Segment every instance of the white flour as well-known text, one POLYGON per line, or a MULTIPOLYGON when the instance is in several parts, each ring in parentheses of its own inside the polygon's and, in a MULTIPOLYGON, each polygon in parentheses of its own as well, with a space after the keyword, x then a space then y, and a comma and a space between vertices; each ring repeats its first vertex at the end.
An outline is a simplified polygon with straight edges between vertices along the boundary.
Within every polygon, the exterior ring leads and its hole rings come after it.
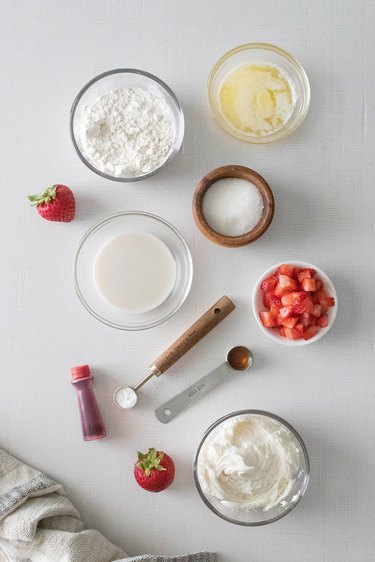
POLYGON ((81 142, 84 155, 94 167, 103 172, 118 177, 134 177, 146 174, 158 168, 167 158, 173 145, 175 137, 175 121, 171 109, 163 98, 140 88, 126 88, 109 91, 100 97, 91 105, 85 107, 83 117, 83 126, 81 130, 81 142))

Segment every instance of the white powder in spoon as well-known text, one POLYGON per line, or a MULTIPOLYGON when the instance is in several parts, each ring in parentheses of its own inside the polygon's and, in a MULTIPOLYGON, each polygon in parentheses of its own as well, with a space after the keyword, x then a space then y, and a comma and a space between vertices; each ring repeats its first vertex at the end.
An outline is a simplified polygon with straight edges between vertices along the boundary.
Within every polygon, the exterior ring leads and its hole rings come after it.
POLYGON ((203 198, 202 207, 203 214, 207 222, 212 229, 219 234, 227 236, 240 236, 252 230, 259 222, 262 216, 264 205, 263 198, 258 188, 253 184, 246 180, 238 178, 223 178, 213 183, 209 188, 203 198))

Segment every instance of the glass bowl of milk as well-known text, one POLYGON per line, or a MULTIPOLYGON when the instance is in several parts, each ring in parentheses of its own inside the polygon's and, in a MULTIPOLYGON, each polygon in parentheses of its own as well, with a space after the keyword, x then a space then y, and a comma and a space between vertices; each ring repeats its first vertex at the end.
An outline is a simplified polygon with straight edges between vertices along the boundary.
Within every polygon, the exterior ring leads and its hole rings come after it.
POLYGON ((141 330, 151 328, 160 324, 172 316, 182 305, 190 291, 192 281, 193 269, 190 251, 183 237, 171 224, 159 217, 145 212, 122 212, 107 217, 90 228, 81 241, 75 257, 74 266, 74 276, 76 292, 83 305, 95 318, 112 327, 125 330, 141 330))

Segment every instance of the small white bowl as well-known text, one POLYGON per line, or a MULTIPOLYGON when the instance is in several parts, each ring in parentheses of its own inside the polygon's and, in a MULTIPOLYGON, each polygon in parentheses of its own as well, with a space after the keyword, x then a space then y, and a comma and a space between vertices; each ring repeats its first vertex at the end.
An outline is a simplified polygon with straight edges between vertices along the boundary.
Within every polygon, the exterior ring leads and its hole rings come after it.
POLYGON ((284 261, 274 265, 264 272, 255 284, 252 297, 252 306, 255 318, 262 331, 270 338, 278 343, 289 346, 300 346, 312 343, 318 340, 326 334, 333 324, 336 317, 338 306, 338 300, 336 290, 332 282, 326 274, 321 269, 314 265, 307 262, 299 261, 284 261), (328 308, 328 326, 324 328, 320 328, 319 332, 314 336, 308 340, 301 339, 291 340, 279 335, 276 330, 264 327, 259 317, 259 313, 266 310, 263 301, 263 292, 261 289, 261 282, 275 272, 282 264, 289 264, 299 268, 312 268, 317 272, 317 277, 322 280, 324 288, 328 295, 334 297, 335 301, 335 306, 328 308))

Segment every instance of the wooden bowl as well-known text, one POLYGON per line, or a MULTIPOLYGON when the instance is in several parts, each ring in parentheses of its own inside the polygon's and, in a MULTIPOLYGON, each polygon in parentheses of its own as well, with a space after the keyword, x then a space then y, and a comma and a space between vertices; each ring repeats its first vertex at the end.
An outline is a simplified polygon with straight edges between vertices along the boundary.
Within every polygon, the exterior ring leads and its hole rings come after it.
POLYGON ((207 174, 199 183, 195 191, 193 201, 193 214, 196 224, 203 235, 216 244, 227 247, 238 247, 246 245, 255 241, 267 230, 273 218, 274 212, 274 199, 272 191, 265 179, 253 170, 243 166, 235 165, 228 165, 216 169, 207 174), (203 198, 208 189, 218 180, 225 178, 236 178, 248 180, 258 188, 263 198, 264 206, 262 217, 259 222, 251 231, 239 236, 228 236, 220 234, 215 231, 210 227, 205 218, 202 209, 203 198))

